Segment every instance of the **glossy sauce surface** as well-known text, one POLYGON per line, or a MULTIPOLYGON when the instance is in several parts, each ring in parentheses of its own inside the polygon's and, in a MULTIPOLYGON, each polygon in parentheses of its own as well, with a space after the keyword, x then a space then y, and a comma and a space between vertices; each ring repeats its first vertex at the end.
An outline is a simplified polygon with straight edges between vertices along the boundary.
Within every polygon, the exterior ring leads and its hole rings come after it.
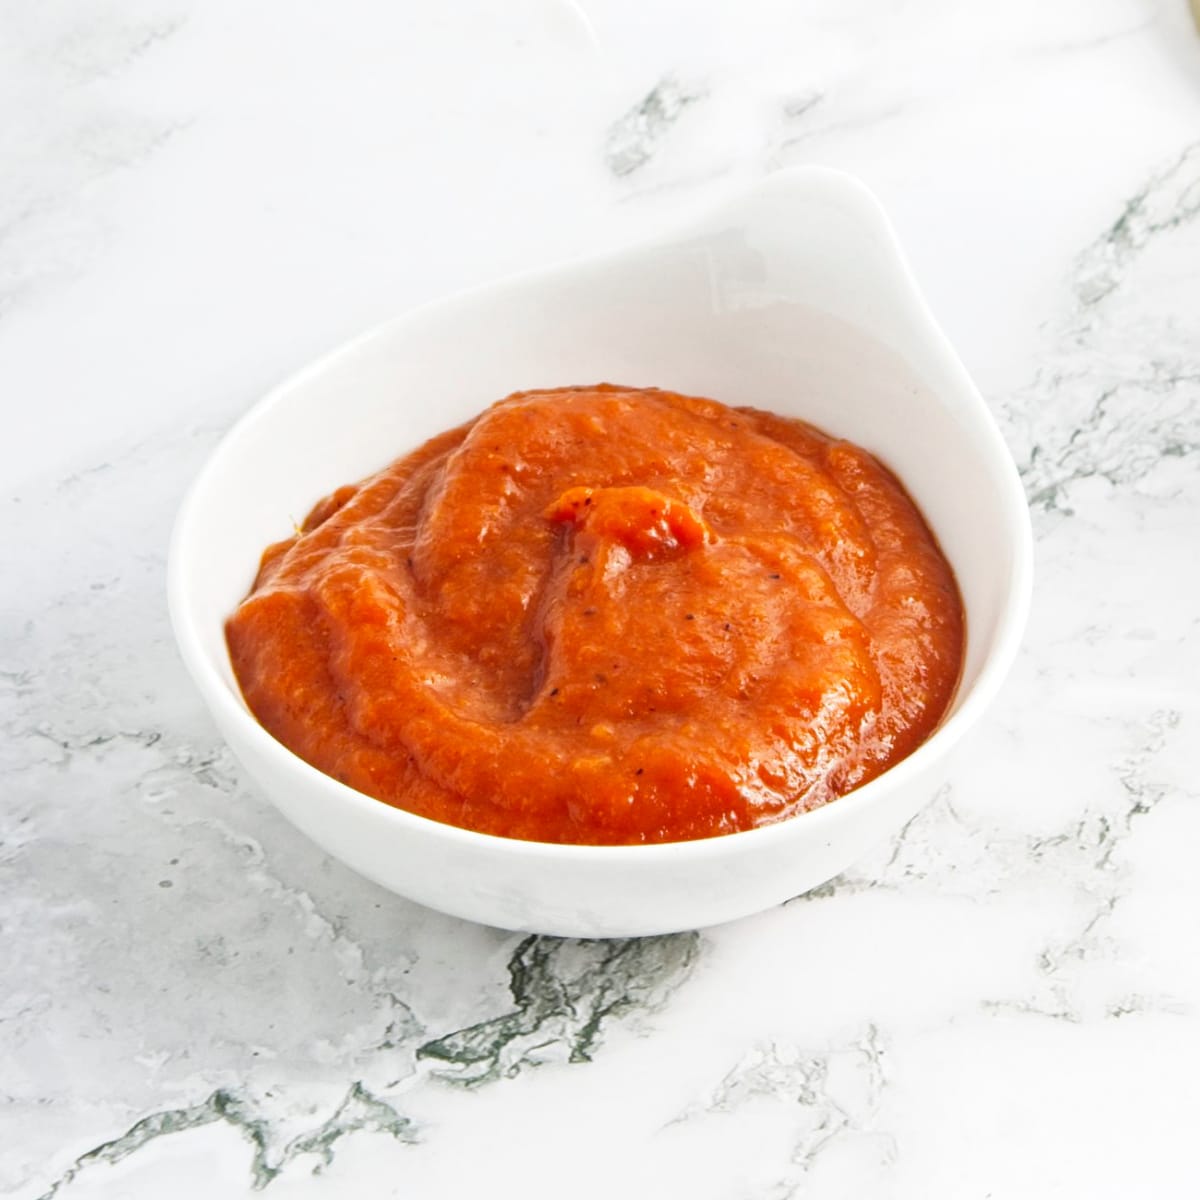
POLYGON ((953 695, 963 654, 963 612, 954 576, 919 512, 895 478, 866 452, 794 420, 663 391, 601 386, 515 394, 357 485, 342 488, 316 506, 296 536, 267 549, 252 592, 226 624, 233 667, 248 704, 268 731, 308 762, 364 793, 432 819, 502 836, 552 842, 633 843, 695 839, 743 830, 825 804, 903 759, 933 731, 953 695))

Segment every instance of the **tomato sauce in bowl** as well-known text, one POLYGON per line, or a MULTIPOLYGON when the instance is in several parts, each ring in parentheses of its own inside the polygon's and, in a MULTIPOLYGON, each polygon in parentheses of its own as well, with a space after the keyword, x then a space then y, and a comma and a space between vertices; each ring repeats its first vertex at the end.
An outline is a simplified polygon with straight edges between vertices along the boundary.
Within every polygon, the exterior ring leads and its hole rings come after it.
POLYGON ((755 828, 831 802, 904 758, 933 732, 952 699, 963 658, 964 614, 954 575, 921 514, 896 478, 866 451, 796 420, 665 391, 601 385, 514 394, 356 485, 341 488, 317 505, 294 537, 266 549, 254 588, 225 625, 231 660, 245 700, 264 728, 301 758, 361 792, 434 820, 504 837, 555 843, 628 844, 693 840, 755 828))

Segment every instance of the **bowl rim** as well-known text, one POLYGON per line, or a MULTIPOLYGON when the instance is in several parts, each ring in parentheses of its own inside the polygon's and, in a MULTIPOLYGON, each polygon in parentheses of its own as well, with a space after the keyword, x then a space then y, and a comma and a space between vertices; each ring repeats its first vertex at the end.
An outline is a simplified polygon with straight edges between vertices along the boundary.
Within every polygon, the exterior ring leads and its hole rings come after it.
POLYGON ((743 852, 790 837, 815 836, 862 808, 878 804, 949 753, 989 705, 1011 668, 1023 636, 1032 599, 1033 549, 1029 510, 1012 457, 984 401, 921 292, 885 209, 866 185, 848 172, 821 166, 799 166, 773 172, 729 194, 700 213, 647 239, 511 275, 444 296, 379 322, 314 359, 270 388, 223 434, 187 490, 170 535, 167 569, 167 598, 171 622, 183 662, 223 734, 228 723, 238 726, 258 751, 284 771, 326 790, 330 800, 359 809, 366 819, 394 823, 398 830, 439 838, 462 847, 515 858, 562 858, 576 864, 645 865, 668 859, 702 860, 743 852), (660 250, 689 237, 711 236, 756 197, 783 187, 802 191, 813 186, 838 189, 886 235, 876 252, 887 255, 912 314, 936 355, 985 417, 989 457, 1002 457, 1002 506, 1011 540, 1012 569, 989 652, 968 690, 951 698, 957 706, 914 751, 870 781, 817 808, 799 812, 747 830, 692 840, 609 845, 534 841, 489 834, 424 817, 353 789, 314 767, 276 739, 237 700, 203 646, 188 600, 190 532, 225 452, 243 433, 264 419, 299 386, 368 343, 410 325, 512 287, 548 282, 578 271, 660 250))

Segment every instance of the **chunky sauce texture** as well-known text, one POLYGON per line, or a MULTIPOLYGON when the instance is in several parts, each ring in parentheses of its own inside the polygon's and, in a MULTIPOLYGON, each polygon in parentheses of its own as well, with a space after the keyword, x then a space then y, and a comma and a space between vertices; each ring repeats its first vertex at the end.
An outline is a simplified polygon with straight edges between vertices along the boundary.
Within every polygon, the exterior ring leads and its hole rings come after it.
POLYGON ((342 488, 316 506, 295 537, 267 548, 252 592, 226 624, 233 667, 249 706, 266 729, 307 762, 364 793, 435 820, 507 837, 550 842, 639 843, 697 839, 744 830, 823 805, 884 771, 929 737, 957 686, 964 641, 962 605, 952 572, 918 510, 895 478, 865 451, 795 420, 667 392, 602 385, 515 394, 358 484, 342 488))

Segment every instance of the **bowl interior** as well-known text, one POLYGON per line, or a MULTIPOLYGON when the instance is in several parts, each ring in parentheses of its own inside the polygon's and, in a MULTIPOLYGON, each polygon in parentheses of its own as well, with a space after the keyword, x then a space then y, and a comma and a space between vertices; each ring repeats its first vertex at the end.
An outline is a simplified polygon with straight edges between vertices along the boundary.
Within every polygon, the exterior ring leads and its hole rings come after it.
POLYGON ((927 517, 957 573, 968 615, 968 651, 956 708, 965 704, 990 663, 1018 634, 1028 573, 1028 522, 1011 462, 974 387, 924 308, 879 207, 858 184, 833 172, 805 170, 774 177, 678 239, 482 289, 392 322, 311 367, 275 391, 236 426, 204 469, 181 515, 172 552, 172 608, 188 665, 210 685, 242 703, 226 654, 222 622, 250 588, 263 547, 287 535, 317 499, 344 483, 358 479, 514 390, 603 381, 663 387, 798 416, 871 449, 899 475, 927 517))

